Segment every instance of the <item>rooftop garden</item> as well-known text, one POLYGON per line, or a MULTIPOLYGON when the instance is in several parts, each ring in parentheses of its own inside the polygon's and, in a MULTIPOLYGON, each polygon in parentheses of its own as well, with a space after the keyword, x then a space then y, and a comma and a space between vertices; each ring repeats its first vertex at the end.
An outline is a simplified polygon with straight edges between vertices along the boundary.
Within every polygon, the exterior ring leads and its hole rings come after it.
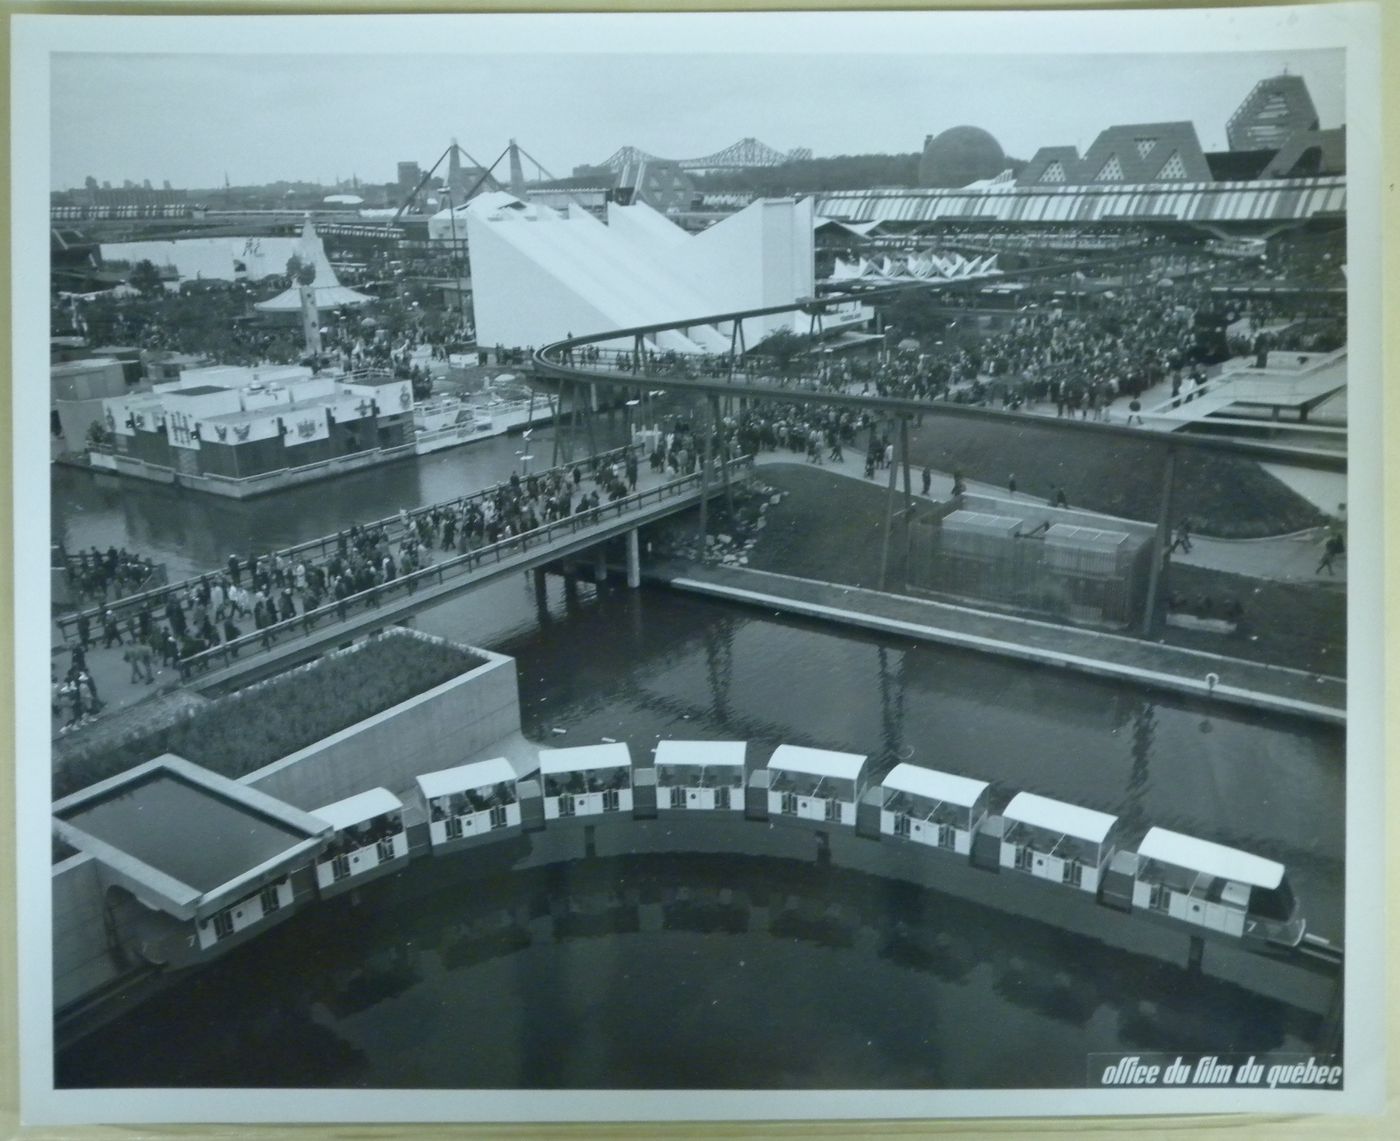
POLYGON ((406 630, 393 631, 191 710, 164 723, 139 729, 115 743, 104 742, 85 752, 72 753, 54 774, 53 795, 56 800, 165 753, 174 753, 225 777, 237 779, 486 663, 484 658, 466 647, 406 630))

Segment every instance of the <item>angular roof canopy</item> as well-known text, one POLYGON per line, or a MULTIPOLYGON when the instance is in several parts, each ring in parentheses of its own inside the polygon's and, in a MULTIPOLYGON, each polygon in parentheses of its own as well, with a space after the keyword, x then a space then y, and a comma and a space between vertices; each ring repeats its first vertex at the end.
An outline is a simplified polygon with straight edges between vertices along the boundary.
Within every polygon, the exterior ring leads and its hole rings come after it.
MULTIPOLYGON (((303 263, 313 265, 316 272, 312 285, 318 309, 328 309, 362 306, 371 302, 372 298, 340 284, 325 252, 323 242, 309 218, 303 227, 298 253, 303 263)), ((300 288, 295 284, 273 298, 254 304, 255 311, 271 313, 299 312, 301 306, 300 288)))

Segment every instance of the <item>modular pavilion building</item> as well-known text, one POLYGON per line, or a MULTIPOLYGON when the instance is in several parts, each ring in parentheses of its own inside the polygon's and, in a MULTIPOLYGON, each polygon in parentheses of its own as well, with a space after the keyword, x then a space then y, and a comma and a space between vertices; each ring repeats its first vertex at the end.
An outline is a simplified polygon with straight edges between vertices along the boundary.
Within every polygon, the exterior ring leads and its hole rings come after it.
MULTIPOLYGON (((699 234, 691 234, 644 203, 608 204, 606 223, 581 206, 555 209, 497 192, 484 194, 433 219, 429 235, 442 240, 465 230, 470 256, 477 339, 481 345, 538 346, 579 333, 668 322, 761 307, 786 305, 814 294, 813 199, 761 199, 699 234)), ((731 346, 731 330, 704 322, 655 335, 655 348, 683 352, 726 352, 731 346)), ((790 314, 745 319, 744 342, 751 346, 777 329, 791 327, 790 314)))

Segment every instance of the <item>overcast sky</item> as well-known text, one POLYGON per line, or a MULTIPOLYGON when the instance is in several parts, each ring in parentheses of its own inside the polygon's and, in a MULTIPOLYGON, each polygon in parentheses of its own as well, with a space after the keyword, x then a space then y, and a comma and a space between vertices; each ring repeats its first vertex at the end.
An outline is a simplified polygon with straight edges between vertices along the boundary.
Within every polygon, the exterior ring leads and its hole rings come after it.
POLYGON ((709 154, 749 135, 782 151, 809 146, 816 155, 918 151, 927 135, 961 123, 985 127, 1014 157, 1029 158, 1040 145, 1088 145, 1101 129, 1116 123, 1191 120, 1206 151, 1226 148, 1225 121, 1258 80, 1286 69, 1305 78, 1324 128, 1343 124, 1343 59, 1340 50, 1286 52, 1150 55, 957 56, 785 55, 236 55, 55 54, 52 58, 51 187, 79 187, 87 174, 120 187, 124 179, 197 188, 222 185, 225 171, 234 185, 289 180, 391 182, 400 159, 431 166, 454 136, 476 159, 490 165, 512 137, 555 176, 567 176, 577 164, 599 162, 629 143, 662 157, 687 158, 709 154))

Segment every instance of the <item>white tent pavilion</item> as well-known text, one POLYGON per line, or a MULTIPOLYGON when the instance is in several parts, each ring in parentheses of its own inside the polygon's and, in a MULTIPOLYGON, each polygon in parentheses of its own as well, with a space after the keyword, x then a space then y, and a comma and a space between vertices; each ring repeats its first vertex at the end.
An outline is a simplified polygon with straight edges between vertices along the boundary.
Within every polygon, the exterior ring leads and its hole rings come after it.
MULTIPOLYGON (((371 302, 372 298, 340 284, 326 254, 323 242, 309 218, 304 224, 297 253, 303 263, 315 266, 315 275, 312 285, 317 308, 321 310, 363 306, 371 302)), ((295 284, 272 298, 254 305, 256 311, 266 313, 295 313, 301 310, 300 288, 295 284)))

